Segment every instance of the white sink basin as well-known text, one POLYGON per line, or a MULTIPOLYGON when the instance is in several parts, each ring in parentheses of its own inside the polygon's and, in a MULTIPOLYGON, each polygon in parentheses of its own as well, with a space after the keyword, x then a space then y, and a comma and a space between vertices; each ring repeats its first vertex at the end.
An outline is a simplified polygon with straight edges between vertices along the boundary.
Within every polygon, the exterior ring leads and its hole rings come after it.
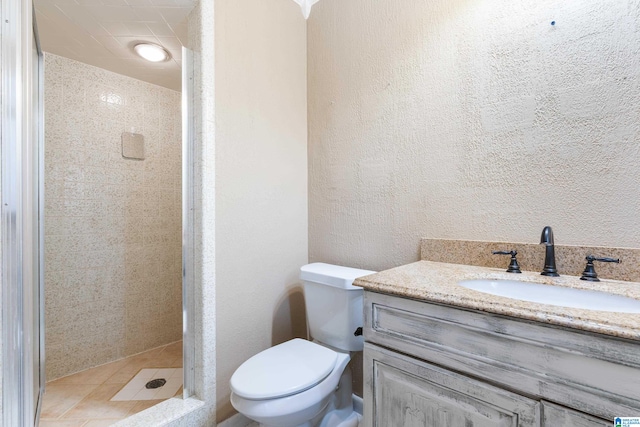
POLYGON ((457 282, 460 286, 485 293, 519 300, 565 307, 624 313, 640 313, 640 300, 604 292, 547 285, 521 281, 511 280, 475 279, 457 282))

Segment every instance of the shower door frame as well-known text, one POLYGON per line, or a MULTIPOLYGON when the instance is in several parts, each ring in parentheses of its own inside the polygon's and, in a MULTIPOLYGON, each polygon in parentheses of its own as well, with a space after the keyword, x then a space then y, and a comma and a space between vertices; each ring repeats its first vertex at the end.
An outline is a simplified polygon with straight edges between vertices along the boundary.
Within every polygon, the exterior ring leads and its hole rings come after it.
POLYGON ((196 252, 194 231, 195 227, 195 182, 196 178, 195 163, 195 116, 196 104, 194 85, 194 55, 193 51, 183 46, 182 51, 182 208, 182 294, 183 316, 183 396, 185 400, 195 395, 195 290, 196 252))
POLYGON ((2 262, 2 421, 5 426, 31 427, 37 424, 44 390, 43 290, 42 286, 43 268, 43 203, 43 140, 42 55, 37 36, 32 0, 2 0, 0 12, 2 91, 1 161, 2 189, 1 238, 2 262), (36 323, 40 330, 33 331, 36 323))

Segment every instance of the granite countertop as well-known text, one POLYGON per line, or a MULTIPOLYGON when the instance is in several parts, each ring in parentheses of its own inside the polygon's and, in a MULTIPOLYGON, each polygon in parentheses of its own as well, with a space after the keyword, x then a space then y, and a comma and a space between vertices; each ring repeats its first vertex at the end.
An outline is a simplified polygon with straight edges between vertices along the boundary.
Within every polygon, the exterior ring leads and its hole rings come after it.
POLYGON ((520 274, 507 273, 501 269, 426 261, 420 261, 357 279, 353 284, 370 291, 482 311, 576 329, 640 341, 640 314, 621 313, 571 308, 524 301, 493 295, 465 288, 456 283, 461 280, 478 279, 500 279, 526 281, 536 283, 607 292, 640 300, 640 283, 601 279, 600 283, 584 281, 575 276, 546 277, 537 272, 524 271, 520 274))

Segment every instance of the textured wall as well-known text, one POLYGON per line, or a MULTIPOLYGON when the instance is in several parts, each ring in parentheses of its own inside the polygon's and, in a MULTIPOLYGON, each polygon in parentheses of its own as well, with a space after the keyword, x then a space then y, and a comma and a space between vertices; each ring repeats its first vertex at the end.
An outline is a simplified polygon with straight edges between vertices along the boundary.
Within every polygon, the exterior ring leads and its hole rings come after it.
POLYGON ((224 420, 234 413, 229 401, 229 379, 237 367, 248 358, 272 345, 306 333, 303 304, 298 276, 300 266, 307 263, 308 244, 307 173, 306 25, 297 4, 290 0, 217 0, 215 4, 216 110, 216 278, 217 382, 218 420, 224 420))
POLYGON ((45 67, 45 204, 46 321, 47 375, 49 380, 181 339, 181 140, 180 93, 47 53, 45 67), (134 129, 145 136, 146 160, 124 159, 121 155, 120 133, 134 129))
POLYGON ((603 0, 599 1, 424 0, 323 0, 315 5, 308 25, 310 232, 310 260, 331 262, 379 270, 418 259, 420 237, 537 243, 543 225, 553 225, 557 243, 640 248, 640 193, 637 186, 640 173, 640 54, 640 3, 636 1, 603 0))

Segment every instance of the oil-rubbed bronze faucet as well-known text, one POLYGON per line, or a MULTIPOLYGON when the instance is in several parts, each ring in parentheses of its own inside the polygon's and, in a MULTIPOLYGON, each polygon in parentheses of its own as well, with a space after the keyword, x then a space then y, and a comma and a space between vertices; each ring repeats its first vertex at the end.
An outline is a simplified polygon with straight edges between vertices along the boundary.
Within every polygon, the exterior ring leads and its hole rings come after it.
POLYGON ((518 274, 522 273, 516 257, 517 255, 517 251, 513 250, 509 250, 511 251, 492 251, 492 254, 497 255, 511 255, 511 261, 506 272, 511 273, 518 273, 518 274))
POLYGON ((560 275, 557 273, 555 256, 553 232, 550 226, 544 226, 541 236, 540 243, 545 245, 545 262, 543 270, 541 273, 541 275, 556 277, 560 275))
POLYGON ((599 258, 589 254, 586 258, 587 263, 585 269, 582 274, 580 278, 581 280, 592 281, 601 281, 598 277, 593 263, 594 261, 614 263, 620 263, 620 259, 611 258, 607 257, 603 257, 599 258))

